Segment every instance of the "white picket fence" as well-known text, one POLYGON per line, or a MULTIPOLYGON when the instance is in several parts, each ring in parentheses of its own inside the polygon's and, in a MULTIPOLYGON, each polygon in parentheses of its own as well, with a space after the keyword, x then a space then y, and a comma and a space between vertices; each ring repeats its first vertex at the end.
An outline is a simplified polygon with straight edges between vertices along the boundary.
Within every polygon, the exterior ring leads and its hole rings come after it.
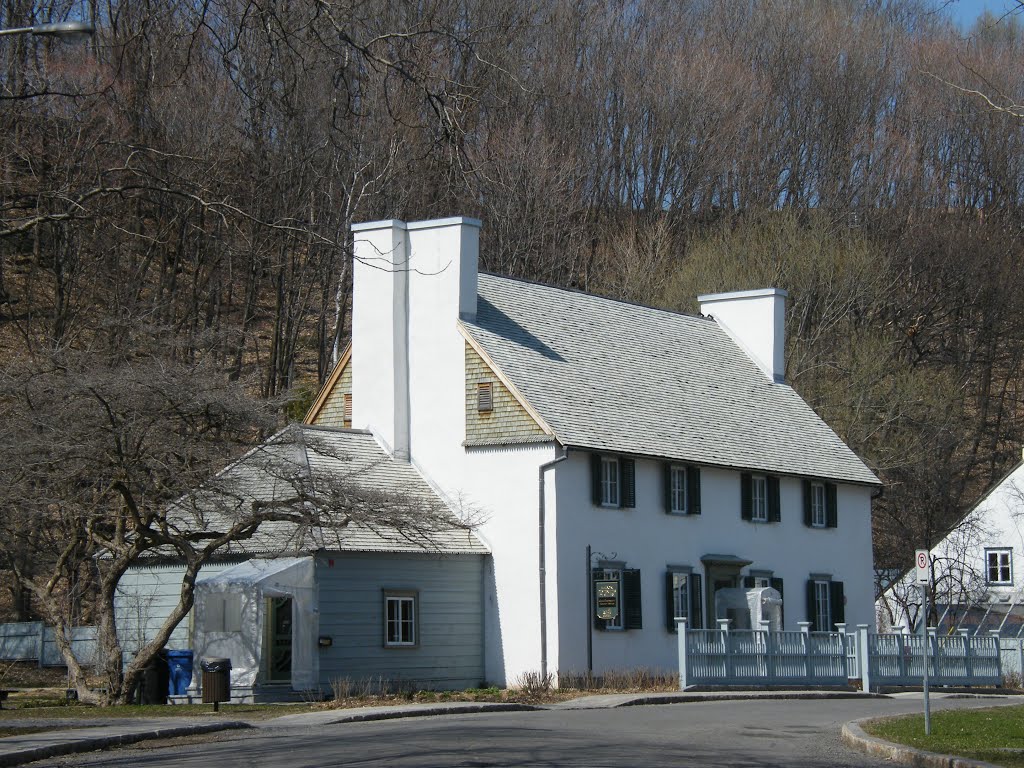
POLYGON ((998 686, 1003 684, 1003 657, 1012 656, 1024 669, 1024 642, 1009 650, 996 636, 969 636, 962 634, 937 638, 933 631, 927 642, 920 636, 872 633, 867 625, 859 625, 856 632, 848 633, 844 625, 837 625, 838 632, 811 632, 809 623, 801 621, 799 631, 772 632, 767 629, 729 631, 727 621, 720 621, 718 629, 691 630, 681 618, 677 621, 680 687, 707 686, 845 686, 852 680, 859 680, 864 690, 876 690, 882 686, 912 686, 921 684, 926 646, 931 684, 938 686, 998 686))
MULTIPOLYGON (((40 622, 0 623, 0 661, 37 661, 40 667, 63 666, 65 662, 60 653, 54 638, 54 629, 40 622)), ((95 625, 72 628, 72 647, 79 662, 84 666, 95 665, 97 649, 95 625)))

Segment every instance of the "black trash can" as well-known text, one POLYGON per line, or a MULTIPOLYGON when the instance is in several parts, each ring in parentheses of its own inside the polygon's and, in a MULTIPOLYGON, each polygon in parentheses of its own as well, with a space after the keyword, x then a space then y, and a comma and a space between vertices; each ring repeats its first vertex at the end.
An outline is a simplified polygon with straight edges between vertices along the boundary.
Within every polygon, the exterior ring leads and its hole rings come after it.
POLYGON ((230 659, 224 658, 205 658, 201 661, 202 679, 202 703, 216 703, 230 701, 230 671, 232 667, 230 659))
POLYGON ((143 669, 139 686, 139 703, 145 705, 165 705, 167 701, 169 680, 169 673, 166 650, 162 650, 147 663, 143 669))

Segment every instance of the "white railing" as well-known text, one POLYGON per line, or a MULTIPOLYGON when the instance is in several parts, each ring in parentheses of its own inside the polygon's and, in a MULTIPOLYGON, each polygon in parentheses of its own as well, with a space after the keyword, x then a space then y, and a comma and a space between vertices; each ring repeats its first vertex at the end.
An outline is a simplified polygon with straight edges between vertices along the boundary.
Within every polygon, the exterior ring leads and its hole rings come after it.
POLYGON ((766 629, 729 631, 727 621, 721 621, 716 630, 692 630, 687 628, 685 620, 679 620, 677 624, 680 665, 680 685, 682 689, 696 685, 801 685, 832 686, 848 684, 846 633, 809 632, 809 623, 801 623, 801 631, 771 632, 766 629))
POLYGON ((871 633, 867 625, 858 625, 856 633, 847 633, 845 625, 837 625, 838 632, 811 632, 807 622, 799 622, 800 631, 771 632, 767 629, 729 631, 728 621, 720 620, 718 630, 690 630, 684 618, 677 621, 680 682, 681 689, 699 685, 736 686, 842 686, 859 679, 865 692, 883 686, 922 685, 926 646, 928 650, 928 667, 931 684, 938 686, 1002 686, 1004 657, 1011 656, 1024 669, 1024 642, 1011 649, 996 636, 969 636, 965 633, 937 638, 933 629, 928 639, 914 635, 871 633))

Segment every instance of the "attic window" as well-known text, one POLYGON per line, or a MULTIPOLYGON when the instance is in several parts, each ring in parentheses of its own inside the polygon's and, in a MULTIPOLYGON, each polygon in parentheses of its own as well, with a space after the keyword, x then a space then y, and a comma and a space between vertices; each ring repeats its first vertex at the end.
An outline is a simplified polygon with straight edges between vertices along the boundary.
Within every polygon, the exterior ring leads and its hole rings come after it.
POLYGON ((343 427, 351 427, 352 421, 352 393, 344 393, 343 416, 343 427))
POLYGON ((478 412, 491 412, 493 409, 493 389, 492 382, 482 382, 478 384, 477 401, 478 412))

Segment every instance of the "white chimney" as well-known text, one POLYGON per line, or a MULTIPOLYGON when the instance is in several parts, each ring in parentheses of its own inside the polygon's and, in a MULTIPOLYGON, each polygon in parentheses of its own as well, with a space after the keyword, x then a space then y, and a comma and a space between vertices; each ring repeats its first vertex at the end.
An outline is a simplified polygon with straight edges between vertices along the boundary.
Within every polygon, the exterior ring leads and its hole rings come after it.
POLYGON ((697 296, 701 314, 712 316, 727 333, 762 370, 771 381, 783 383, 785 379, 785 300, 788 295, 786 291, 774 288, 697 296))
POLYGON ((420 358, 434 345, 439 334, 457 337, 456 322, 461 317, 474 320, 476 312, 480 221, 474 219, 455 217, 422 222, 380 221, 353 225, 354 245, 352 324, 352 426, 371 430, 397 458, 410 459, 410 348, 414 344, 420 358))

